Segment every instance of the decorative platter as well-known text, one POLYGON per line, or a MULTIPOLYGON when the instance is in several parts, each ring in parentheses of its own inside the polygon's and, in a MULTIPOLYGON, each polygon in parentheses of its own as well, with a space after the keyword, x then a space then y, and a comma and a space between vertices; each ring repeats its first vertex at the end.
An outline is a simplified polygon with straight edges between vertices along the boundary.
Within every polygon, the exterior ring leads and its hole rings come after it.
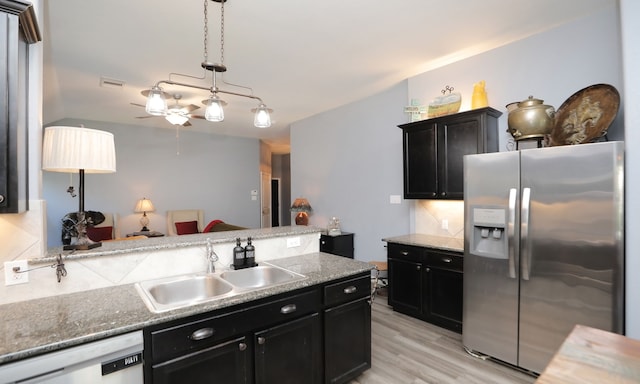
POLYGON ((579 144, 592 142, 604 136, 617 115, 620 101, 620 96, 615 87, 607 84, 594 84, 575 93, 564 102, 556 112, 554 125, 550 134, 550 145, 554 146, 579 144))

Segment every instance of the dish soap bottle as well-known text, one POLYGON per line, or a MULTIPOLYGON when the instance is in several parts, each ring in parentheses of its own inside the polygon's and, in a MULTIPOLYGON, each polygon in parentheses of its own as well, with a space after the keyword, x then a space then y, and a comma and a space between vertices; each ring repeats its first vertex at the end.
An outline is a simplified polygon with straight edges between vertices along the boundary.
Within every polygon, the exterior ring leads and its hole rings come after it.
POLYGON ((251 267, 255 265, 255 248, 252 244, 252 240, 251 237, 248 237, 246 246, 244 249, 246 262, 245 260, 245 265, 251 267))
POLYGON ((236 245, 233 250, 233 265, 234 269, 238 269, 243 267, 245 263, 245 248, 242 247, 240 238, 236 238, 236 245))

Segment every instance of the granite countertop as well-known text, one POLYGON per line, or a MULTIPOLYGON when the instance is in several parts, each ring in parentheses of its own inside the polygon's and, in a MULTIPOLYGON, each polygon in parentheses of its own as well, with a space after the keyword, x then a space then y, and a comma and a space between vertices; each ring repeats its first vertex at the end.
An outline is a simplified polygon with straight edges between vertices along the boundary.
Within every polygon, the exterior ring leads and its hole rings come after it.
POLYGON ((437 236, 420 234, 410 234, 401 236, 383 238, 382 241, 389 243, 395 243, 407 245, 426 247, 439 249, 458 252, 464 252, 464 239, 437 236))
POLYGON ((192 306, 161 313, 154 313, 149 310, 135 288, 135 284, 130 284, 8 304, 0 305, 0 322, 2 329, 0 333, 0 364, 30 357, 60 349, 141 329, 147 326, 211 311, 289 291, 314 285, 368 271, 373 267, 368 263, 324 253, 313 253, 264 262, 305 275, 304 279, 262 289, 254 290, 192 306))

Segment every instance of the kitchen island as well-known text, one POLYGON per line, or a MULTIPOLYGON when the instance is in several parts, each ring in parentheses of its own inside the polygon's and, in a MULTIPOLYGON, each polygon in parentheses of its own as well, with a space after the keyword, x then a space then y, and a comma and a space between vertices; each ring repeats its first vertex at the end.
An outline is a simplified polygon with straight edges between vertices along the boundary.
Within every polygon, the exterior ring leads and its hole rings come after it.
POLYGON ((9 304, 0 306, 0 321, 4 330, 0 335, 0 364, 45 353, 59 349, 141 329, 144 327, 240 304, 282 293, 370 271, 370 264, 324 253, 315 253, 269 261, 269 263, 304 275, 305 279, 219 299, 188 307, 162 313, 152 313, 144 303, 133 284, 117 286, 9 304))

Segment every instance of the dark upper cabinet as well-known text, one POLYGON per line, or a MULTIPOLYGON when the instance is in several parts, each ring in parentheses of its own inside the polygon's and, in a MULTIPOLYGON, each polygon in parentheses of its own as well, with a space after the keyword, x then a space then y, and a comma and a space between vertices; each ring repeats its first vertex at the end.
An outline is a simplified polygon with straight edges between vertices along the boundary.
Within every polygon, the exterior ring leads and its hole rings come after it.
POLYGON ((0 29, 4 32, 0 37, 0 87, 2 91, 0 98, 0 213, 18 213, 26 211, 28 207, 28 120, 28 86, 29 76, 28 72, 29 54, 28 44, 37 42, 41 40, 33 8, 31 2, 14 0, 0 4, 0 29))
POLYGON ((498 148, 498 118, 502 113, 492 108, 488 107, 446 116, 404 124, 399 126, 403 131, 403 149, 404 199, 463 199, 463 156, 469 154, 496 152, 498 148))

